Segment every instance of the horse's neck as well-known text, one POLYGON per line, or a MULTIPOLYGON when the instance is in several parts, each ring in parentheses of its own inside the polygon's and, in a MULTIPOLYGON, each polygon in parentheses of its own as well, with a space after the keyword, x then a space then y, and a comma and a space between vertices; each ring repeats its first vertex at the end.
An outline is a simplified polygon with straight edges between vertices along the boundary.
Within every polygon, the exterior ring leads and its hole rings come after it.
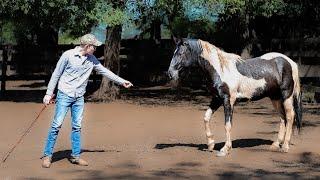
POLYGON ((209 80, 213 80, 215 75, 216 75, 217 71, 216 70, 212 65, 212 64, 209 63, 209 61, 201 57, 199 57, 198 61, 198 65, 199 67, 202 71, 204 76, 209 80))
POLYGON ((202 51, 200 55, 203 59, 207 60, 216 71, 220 74, 224 74, 226 69, 230 71, 231 70, 234 68, 236 63, 240 61, 242 61, 241 57, 237 55, 232 53, 228 53, 221 50, 215 46, 207 42, 201 40, 199 41, 202 46, 202 51))
POLYGON ((220 65, 222 63, 228 63, 225 61, 236 61, 241 60, 241 57, 238 55, 231 53, 224 52, 224 51, 213 45, 208 42, 200 40, 199 39, 199 43, 202 48, 202 52, 201 52, 200 56, 210 61, 211 60, 215 60, 220 61, 220 65), (215 58, 216 56, 216 59, 212 59, 215 58))
POLYGON ((199 55, 200 57, 198 61, 200 66, 204 73, 206 77, 212 79, 210 80, 214 80, 216 76, 224 76, 224 74, 234 70, 235 67, 236 69, 236 63, 242 61, 241 57, 237 55, 232 53, 228 53, 223 51, 211 44, 207 42, 199 40, 200 45, 201 43, 202 50, 200 54, 199 55))

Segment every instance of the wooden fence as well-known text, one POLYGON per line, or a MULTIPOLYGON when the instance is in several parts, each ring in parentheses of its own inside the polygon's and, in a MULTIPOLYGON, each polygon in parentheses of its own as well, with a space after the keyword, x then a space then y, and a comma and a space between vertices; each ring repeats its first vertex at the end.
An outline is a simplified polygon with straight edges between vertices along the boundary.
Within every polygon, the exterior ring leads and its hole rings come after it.
POLYGON ((299 75, 302 83, 307 84, 312 84, 320 86, 320 38, 306 38, 304 39, 272 39, 269 47, 270 51, 276 51, 285 54, 299 64, 299 75))
MULTIPOLYGON (((120 76, 132 81, 139 86, 149 86, 163 84, 167 79, 166 72, 170 62, 174 48, 174 43, 170 40, 163 40, 158 44, 154 43, 154 41, 146 40, 121 40, 120 61, 120 76)), ((1 90, 3 93, 6 89, 6 81, 25 80, 44 80, 48 81, 51 75, 51 71, 53 70, 58 59, 58 56, 53 62, 46 62, 40 57, 43 57, 40 47, 35 46, 31 47, 26 47, 25 51, 26 53, 19 56, 14 56, 19 53, 20 46, 7 46, 0 46, 1 74, 1 90), (22 69, 28 72, 19 72, 22 69)), ((320 39, 289 40, 283 39, 273 39, 267 51, 275 51, 283 53, 287 55, 298 63, 300 67, 300 75, 303 84, 311 82, 320 85, 320 39)), ((66 50, 74 47, 76 45, 59 45, 58 47, 59 56, 66 50)), ((103 56, 103 46, 97 48, 96 55, 97 58, 103 56)), ((94 81, 100 80, 101 76, 94 74, 89 78, 94 81)))
MULTIPOLYGON (((170 62, 173 51, 174 45, 171 40, 163 40, 158 44, 157 44, 150 40, 122 40, 120 54, 120 76, 133 81, 138 85, 154 85, 165 81, 165 73, 170 62)), ((67 50, 75 47, 75 45, 60 45, 57 47, 59 52, 57 57, 53 62, 44 61, 42 52, 40 47, 36 46, 28 47, 24 47, 22 55, 18 53, 21 47, 16 45, 5 45, 0 46, 1 84, 1 90, 3 93, 6 89, 6 81, 25 80, 44 80, 48 81, 60 55, 67 50)), ((98 59, 100 58, 103 64, 103 52, 104 46, 99 46, 95 54, 98 59)), ((96 81, 102 78, 100 75, 96 75, 95 72, 90 76, 90 80, 96 81)))

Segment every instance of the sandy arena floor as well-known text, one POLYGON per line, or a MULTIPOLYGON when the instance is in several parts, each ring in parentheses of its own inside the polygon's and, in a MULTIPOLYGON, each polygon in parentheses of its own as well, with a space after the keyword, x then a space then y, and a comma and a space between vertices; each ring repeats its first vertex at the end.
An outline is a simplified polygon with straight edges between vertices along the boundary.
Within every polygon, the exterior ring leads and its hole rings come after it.
MULTIPOLYGON (((278 130, 278 118, 267 99, 242 105, 236 106, 234 114, 234 125, 232 130, 233 148, 232 153, 226 157, 216 157, 214 152, 207 151, 206 141, 202 119, 205 111, 205 105, 195 105, 187 101, 164 105, 156 105, 136 104, 132 99, 118 101, 111 103, 87 103, 85 113, 83 125, 83 150, 82 157, 91 164, 87 167, 81 167, 70 164, 67 158, 70 153, 70 114, 68 114, 61 131, 55 148, 54 161, 50 169, 41 169, 41 156, 44 143, 55 106, 48 107, 43 113, 29 133, 10 156, 5 163, 1 164, 0 175, 1 179, 35 178, 40 179, 103 179, 107 178, 116 179, 169 179, 177 178, 196 179, 229 178, 320 178, 320 145, 319 141, 320 131, 320 123, 319 106, 308 105, 304 114, 304 128, 300 135, 294 133, 290 153, 271 152, 268 149, 278 130)), ((1 121, 0 132, 0 153, 1 159, 15 143, 30 124, 42 107, 42 103, 20 103, 1 101, 0 106, 1 121)), ((215 150, 221 148, 225 140, 223 113, 222 107, 213 115, 212 128, 217 143, 215 150)))

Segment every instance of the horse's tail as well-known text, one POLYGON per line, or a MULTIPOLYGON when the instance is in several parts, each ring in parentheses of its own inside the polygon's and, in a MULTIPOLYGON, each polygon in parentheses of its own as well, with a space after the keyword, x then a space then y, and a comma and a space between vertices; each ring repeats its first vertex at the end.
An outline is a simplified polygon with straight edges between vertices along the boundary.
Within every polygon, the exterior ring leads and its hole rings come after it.
POLYGON ((297 77, 294 77, 294 81, 295 85, 294 84, 293 99, 293 105, 295 113, 295 123, 298 130, 299 131, 301 130, 302 126, 302 93, 300 87, 300 82, 298 74, 297 73, 297 77))
POLYGON ((302 94, 300 86, 300 80, 299 75, 298 66, 293 60, 288 57, 284 55, 281 57, 283 57, 291 64, 292 70, 292 75, 294 83, 293 94, 293 106, 295 114, 294 118, 296 127, 297 127, 299 133, 302 127, 302 94))
POLYGON ((286 56, 282 56, 287 60, 288 60, 291 65, 292 69, 292 75, 294 83, 293 96, 293 106, 295 113, 295 118, 294 116, 295 122, 295 124, 299 132, 301 132, 300 131, 302 127, 302 94, 301 90, 300 81, 299 75, 298 66, 293 60, 286 56))

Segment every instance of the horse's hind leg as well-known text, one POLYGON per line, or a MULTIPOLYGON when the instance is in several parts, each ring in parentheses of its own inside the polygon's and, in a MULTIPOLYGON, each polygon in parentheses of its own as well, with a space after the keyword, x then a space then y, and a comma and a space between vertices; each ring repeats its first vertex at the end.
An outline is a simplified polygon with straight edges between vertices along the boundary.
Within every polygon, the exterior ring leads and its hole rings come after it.
POLYGON ((282 147, 282 151, 284 152, 288 152, 289 148, 290 138, 291 140, 292 129, 294 118, 295 112, 294 114, 293 100, 293 96, 291 96, 285 100, 283 104, 284 104, 284 108, 286 116, 287 123, 286 127, 286 131, 284 141, 282 147))
POLYGON ((283 105, 284 104, 280 101, 282 100, 272 100, 272 103, 276 111, 279 113, 280 117, 280 128, 279 130, 277 139, 273 143, 270 147, 271 150, 276 150, 280 148, 280 144, 282 144, 284 139, 285 133, 285 123, 286 125, 285 113, 283 105))
POLYGON ((210 120, 213 113, 220 107, 222 103, 220 99, 216 98, 213 98, 210 105, 205 114, 204 119, 205 131, 207 139, 208 150, 211 151, 213 151, 215 145, 214 141, 214 137, 212 133, 211 134, 210 125, 210 120))

